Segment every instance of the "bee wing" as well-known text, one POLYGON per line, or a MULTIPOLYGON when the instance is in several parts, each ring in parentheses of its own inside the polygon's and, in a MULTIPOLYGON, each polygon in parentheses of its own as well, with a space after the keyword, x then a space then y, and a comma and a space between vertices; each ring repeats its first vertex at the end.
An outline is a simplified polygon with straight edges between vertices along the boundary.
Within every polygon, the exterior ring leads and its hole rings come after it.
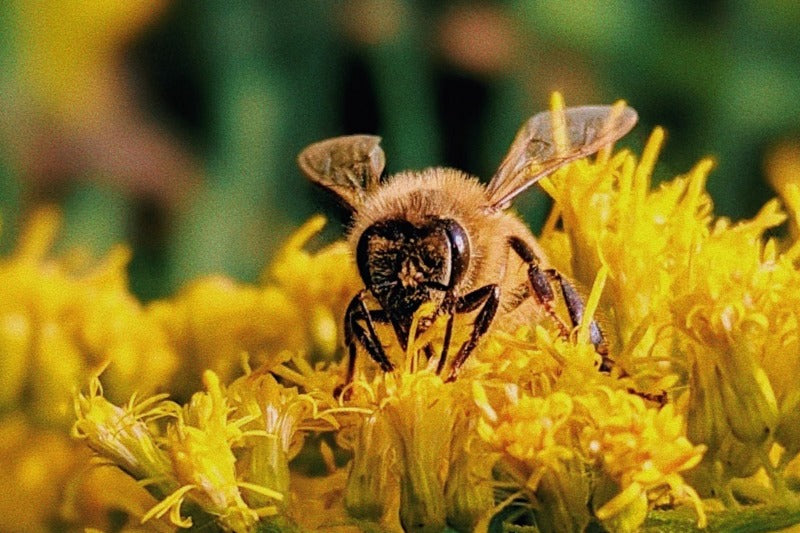
POLYGON ((487 187, 487 196, 490 208, 501 209, 508 207, 514 198, 542 178, 573 161, 590 155, 625 135, 635 124, 638 118, 635 110, 620 103, 613 106, 588 106, 568 108, 561 112, 546 111, 532 116, 520 129, 503 161, 487 187), (560 131, 564 132, 565 146, 561 147, 557 138, 560 131))
POLYGON ((376 188, 380 183, 380 178, 385 166, 385 155, 380 146, 381 137, 366 135, 352 135, 332 138, 312 144, 303 149, 298 156, 298 165, 311 181, 335 193, 351 209, 356 209, 362 204, 366 194, 376 188))

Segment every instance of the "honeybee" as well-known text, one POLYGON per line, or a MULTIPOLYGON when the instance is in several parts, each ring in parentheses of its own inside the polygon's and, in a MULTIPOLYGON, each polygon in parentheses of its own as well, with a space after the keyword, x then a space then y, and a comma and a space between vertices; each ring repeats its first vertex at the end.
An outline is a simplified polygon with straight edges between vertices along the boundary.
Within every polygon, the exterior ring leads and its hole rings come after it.
MULTIPOLYGON (((412 318, 423 303, 433 302, 436 316, 447 317, 436 370, 451 382, 488 330, 503 324, 552 320, 565 338, 582 319, 585 304, 572 282, 551 267, 531 231, 516 214, 507 210, 515 197, 566 164, 594 153, 625 135, 637 122, 637 112, 621 103, 613 106, 587 106, 538 113, 523 124, 488 186, 458 169, 435 167, 386 176, 380 137, 368 135, 341 136, 309 145, 298 156, 299 167, 311 181, 336 194, 353 215, 348 237, 365 288, 352 297, 344 318, 344 341, 349 355, 345 385, 352 381, 359 344, 386 373, 395 367, 377 333, 377 323, 390 324, 402 349, 407 349, 412 318), (450 360, 454 316, 464 314, 475 314, 469 333, 450 360), (560 298, 568 312, 570 325, 557 314, 555 306, 560 298)), ((593 320, 589 326, 589 338, 602 359, 601 370, 609 370, 608 345, 600 326, 593 320)), ((429 344, 426 348, 429 357, 436 356, 429 344)))

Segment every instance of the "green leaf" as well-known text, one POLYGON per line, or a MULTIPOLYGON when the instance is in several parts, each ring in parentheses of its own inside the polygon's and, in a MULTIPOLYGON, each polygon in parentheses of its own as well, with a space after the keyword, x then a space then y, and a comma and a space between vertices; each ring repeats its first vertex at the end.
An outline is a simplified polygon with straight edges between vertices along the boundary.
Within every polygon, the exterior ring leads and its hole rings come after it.
POLYGON ((684 532, 700 532, 753 533, 779 530, 800 523, 800 499, 783 505, 756 506, 724 511, 709 513, 707 528, 702 530, 697 527, 697 516, 691 509, 684 509, 669 511, 654 511, 650 513, 642 528, 642 532, 660 532, 667 531, 679 533, 684 532))

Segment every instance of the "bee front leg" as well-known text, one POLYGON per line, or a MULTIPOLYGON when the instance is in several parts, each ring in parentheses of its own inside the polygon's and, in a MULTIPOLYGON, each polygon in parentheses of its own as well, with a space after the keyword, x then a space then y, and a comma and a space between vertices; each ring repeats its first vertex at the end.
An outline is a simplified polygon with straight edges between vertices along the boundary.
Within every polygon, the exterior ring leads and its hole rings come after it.
POLYGON ((362 290, 354 296, 347 308, 344 319, 344 338, 348 351, 348 368, 345 382, 341 388, 337 387, 336 396, 345 387, 353 381, 355 370, 355 363, 357 352, 357 342, 361 344, 373 360, 377 362, 383 371, 388 372, 393 370, 394 366, 388 358, 375 330, 374 323, 388 323, 389 319, 383 310, 370 311, 363 300, 367 291, 362 290), (362 321, 366 327, 362 326, 362 321))
POLYGON ((446 361, 451 341, 453 328, 454 314, 451 309, 448 315, 442 349, 437 366, 436 373, 439 374, 443 371, 446 361))
MULTIPOLYGON (((488 330, 496 314, 499 305, 500 295, 500 287, 496 284, 490 284, 475 290, 457 299, 455 306, 455 313, 465 313, 473 311, 482 305, 483 306, 475 319, 470 336, 462 345, 454 359, 448 376, 446 380, 448 382, 455 380, 461 367, 477 345, 480 339, 488 330)), ((439 366, 443 366, 441 360, 439 366)))

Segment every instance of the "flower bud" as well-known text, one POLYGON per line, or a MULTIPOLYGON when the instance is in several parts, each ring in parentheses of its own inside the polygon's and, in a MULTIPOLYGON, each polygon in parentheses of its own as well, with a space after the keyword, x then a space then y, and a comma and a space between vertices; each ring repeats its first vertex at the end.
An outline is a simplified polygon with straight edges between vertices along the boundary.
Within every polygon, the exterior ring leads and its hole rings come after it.
POLYGON ((393 444, 399 455, 401 492, 400 499, 400 518, 403 528, 408 532, 440 532, 445 528, 447 515, 444 490, 444 482, 455 415, 453 401, 452 386, 444 384, 438 376, 425 373, 405 375, 396 395, 390 398, 383 409, 392 428, 393 444))
POLYGON ((374 413, 365 419, 359 430, 353 449, 354 454, 345 490, 345 505, 349 513, 356 518, 379 522, 386 511, 391 492, 397 490, 396 483, 390 468, 392 460, 392 441, 389 428, 384 417, 379 413, 374 413))
POLYGON ((447 522, 454 530, 467 532, 473 531, 476 523, 494 504, 492 477, 492 469, 495 462, 495 455, 490 452, 486 443, 473 437, 475 421, 460 416, 454 427, 449 471, 445 486, 445 496, 447 508, 447 522))

